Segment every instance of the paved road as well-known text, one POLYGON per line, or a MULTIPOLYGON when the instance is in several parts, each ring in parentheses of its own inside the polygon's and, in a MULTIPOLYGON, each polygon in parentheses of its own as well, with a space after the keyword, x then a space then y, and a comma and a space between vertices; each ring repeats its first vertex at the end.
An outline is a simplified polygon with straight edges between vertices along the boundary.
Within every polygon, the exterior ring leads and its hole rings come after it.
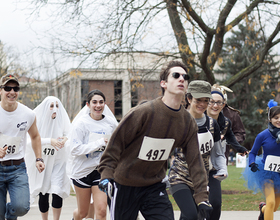
MULTIPOLYGON (((222 211, 221 220, 257 220, 258 218, 259 212, 257 211, 222 211)), ((64 200, 63 210, 62 208, 61 220, 71 220, 73 211, 76 207, 76 200, 75 196, 71 196, 64 200)), ((35 205, 35 203, 31 205, 31 208, 29 212, 25 216, 17 218, 20 220, 40 220, 40 213, 38 209, 37 202, 35 205)), ((175 220, 179 220, 180 213, 179 211, 175 211, 175 220)), ((280 211, 279 211, 274 214, 274 219, 280 219, 280 211)), ((52 220, 52 213, 50 209, 50 212, 49 219, 52 220)), ((139 218, 142 220, 145 218, 141 217, 139 218)))

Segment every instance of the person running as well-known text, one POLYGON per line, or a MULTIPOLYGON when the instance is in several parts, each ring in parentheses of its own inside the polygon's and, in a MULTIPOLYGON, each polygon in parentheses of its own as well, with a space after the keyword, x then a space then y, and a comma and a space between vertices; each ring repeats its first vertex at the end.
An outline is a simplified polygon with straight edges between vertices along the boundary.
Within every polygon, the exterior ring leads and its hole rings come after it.
POLYGON ((105 220, 106 216, 107 198, 105 193, 101 192, 98 188, 98 184, 100 179, 100 175, 97 169, 102 155, 106 147, 109 137, 116 128, 118 124, 115 118, 103 114, 106 99, 104 94, 99 90, 93 90, 88 93, 86 106, 74 121, 73 124, 73 130, 71 133, 70 146, 71 144, 71 155, 73 156, 71 172, 71 178, 75 189, 78 208, 73 212, 74 220, 81 220, 87 216, 90 204, 91 195, 93 199, 94 211, 97 220, 105 220))
POLYGON ((107 193, 111 200, 110 211, 112 220, 136 220, 139 210, 146 219, 174 220, 173 208, 166 191, 166 184, 161 182, 166 175, 168 157, 174 148, 181 148, 186 158, 190 170, 194 185, 194 198, 202 215, 207 218, 212 208, 208 201, 207 182, 207 176, 203 164, 202 158, 199 151, 197 137, 197 126, 195 121, 191 115, 187 112, 181 104, 185 94, 188 83, 187 67, 179 61, 172 61, 164 66, 160 74, 160 85, 163 92, 163 96, 137 106, 126 114, 113 134, 107 147, 101 159, 99 170, 101 174, 101 180, 99 184, 99 189, 107 193))
POLYGON ((37 126, 41 137, 42 149, 42 154, 46 167, 43 173, 37 176, 34 164, 35 163, 34 154, 31 150, 31 148, 27 149, 25 156, 28 160, 26 161, 27 171, 29 177, 31 201, 31 204, 39 194, 38 206, 43 220, 48 220, 49 200, 49 194, 52 194, 52 200, 53 220, 59 220, 62 208, 63 200, 69 196, 70 192, 70 182, 66 172, 66 164, 69 153, 69 149, 66 149, 65 144, 70 128, 70 120, 67 113, 59 99, 53 96, 48 96, 34 109, 37 119, 37 126))
MULTIPOLYGON (((220 137, 220 131, 218 123, 216 121, 204 114, 207 109, 211 95, 211 84, 202 80, 195 80, 189 84, 186 96, 187 100, 187 109, 194 118, 198 126, 198 135, 199 149, 203 159, 205 168, 207 175, 212 168, 212 163, 217 171, 214 177, 220 181, 226 178, 228 174, 227 175, 226 159, 223 153, 220 137)), ((188 165, 185 157, 181 149, 176 149, 174 154, 175 158, 169 171, 169 180, 171 187, 171 191, 174 198, 181 211, 180 220, 194 220, 201 219, 197 212, 197 206, 193 198, 193 187, 194 185, 191 178, 188 165)))
POLYGON ((32 148, 35 155, 34 159, 37 170, 41 173, 45 167, 41 154, 41 139, 36 124, 36 117, 34 112, 30 109, 17 101, 19 95, 20 85, 18 79, 14 75, 6 74, 1 79, 0 93, 1 97, 0 110, 0 118, 1 122, 0 131, 0 209, 0 220, 10 220, 17 219, 17 217, 25 215, 30 210, 28 175, 27 177, 26 168, 24 157, 26 148, 27 133, 30 135, 32 148), (7 192, 9 193, 10 200, 7 204, 7 192))
POLYGON ((274 100, 270 100, 268 104, 269 109, 268 112, 268 128, 264 130, 258 134, 255 140, 252 148, 249 154, 249 161, 248 165, 243 172, 243 176, 246 180, 248 189, 252 190, 255 192, 253 193, 262 192, 266 199, 266 203, 262 202, 259 204, 260 214, 257 220, 273 220, 273 212, 276 212, 279 206, 280 202, 280 177, 279 173, 280 155, 280 107, 274 100), (263 151, 262 156, 257 156, 261 147, 263 151))
MULTIPOLYGON (((207 115, 211 117, 217 121, 220 128, 223 152, 225 152, 227 143, 231 145, 235 149, 244 156, 248 153, 247 149, 239 144, 236 139, 232 131, 231 126, 231 121, 223 115, 222 110, 225 105, 225 100, 223 94, 220 90, 216 88, 212 88, 211 94, 212 98, 209 103, 207 110, 207 115)), ((214 170, 210 170, 209 181, 209 200, 213 207, 213 211, 211 214, 210 220, 216 220, 220 219, 221 211, 222 200, 221 191, 221 182, 213 177, 216 172, 215 168, 214 170)))
MULTIPOLYGON (((222 112, 226 118, 227 117, 231 122, 231 127, 235 137, 238 143, 241 145, 244 141, 246 137, 246 134, 245 129, 240 116, 240 111, 236 109, 235 109, 227 104, 228 97, 227 92, 233 92, 232 90, 227 87, 222 85, 214 84, 212 87, 213 89, 221 92, 224 98, 224 107, 222 108, 222 112)), ((225 154, 228 162, 228 160, 230 152, 230 149, 234 148, 229 144, 227 144, 225 154)))

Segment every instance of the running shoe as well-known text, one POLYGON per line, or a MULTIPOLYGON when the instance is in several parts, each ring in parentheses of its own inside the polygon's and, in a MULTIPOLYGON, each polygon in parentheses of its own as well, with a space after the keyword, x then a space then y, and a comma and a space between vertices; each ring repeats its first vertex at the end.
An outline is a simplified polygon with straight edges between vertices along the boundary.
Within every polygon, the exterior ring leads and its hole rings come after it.
POLYGON ((260 214, 258 218, 258 220, 264 220, 264 213, 262 211, 262 207, 266 205, 264 202, 261 202, 259 205, 260 214))

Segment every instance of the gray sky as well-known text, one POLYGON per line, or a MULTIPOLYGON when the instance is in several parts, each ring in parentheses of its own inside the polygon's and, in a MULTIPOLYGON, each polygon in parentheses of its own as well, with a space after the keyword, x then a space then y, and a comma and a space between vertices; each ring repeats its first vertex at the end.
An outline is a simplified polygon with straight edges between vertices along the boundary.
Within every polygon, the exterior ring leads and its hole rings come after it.
MULTIPOLYGON (((27 22, 28 15, 28 11, 20 10, 16 8, 15 1, 22 2, 18 7, 23 7, 24 1, 15 0, 0 0, 0 40, 5 44, 16 48, 20 51, 26 50, 32 46, 32 44, 38 45, 44 42, 48 42, 48 39, 44 39, 40 43, 36 38, 35 33, 32 31, 27 22)), ((35 30, 39 30, 48 25, 46 21, 42 22, 42 20, 39 22, 34 22, 31 27, 35 30)), ((280 55, 280 44, 274 47, 274 51, 277 51, 280 55)), ((25 3, 28 4, 30 3, 25 3)))
POLYGON ((0 39, 3 43, 17 48, 20 50, 27 49, 35 39, 33 32, 30 30, 28 25, 26 22, 27 15, 25 15, 23 11, 19 10, 15 10, 16 8, 15 4, 12 4, 13 0, 0 0, 0 39))

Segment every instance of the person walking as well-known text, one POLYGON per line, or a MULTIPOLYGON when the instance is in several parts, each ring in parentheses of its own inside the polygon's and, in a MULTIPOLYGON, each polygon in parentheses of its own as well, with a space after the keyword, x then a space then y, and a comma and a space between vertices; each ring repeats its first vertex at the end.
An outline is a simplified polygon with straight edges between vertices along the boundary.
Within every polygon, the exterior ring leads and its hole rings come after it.
POLYGON ((97 169, 99 165, 100 159, 106 147, 109 137, 114 131, 118 124, 115 118, 112 117, 107 114, 103 114, 106 100, 105 96, 101 91, 96 89, 88 93, 86 107, 80 111, 83 113, 77 115, 73 122, 73 130, 70 136, 71 154, 73 158, 71 164, 71 177, 76 194, 77 204, 78 205, 77 209, 73 211, 74 220, 81 220, 87 216, 89 209, 91 197, 92 195, 95 216, 96 214, 96 219, 105 220, 106 218, 107 199, 106 194, 98 189, 98 185, 100 178, 100 174, 97 169))
POLYGON ((26 161, 27 171, 29 177, 31 201, 31 204, 39 194, 38 206, 43 220, 48 220, 49 202, 49 195, 52 194, 52 200, 53 220, 59 220, 64 199, 68 197, 70 193, 70 180, 66 173, 66 164, 70 150, 65 148, 65 144, 70 128, 70 120, 67 113, 59 99, 53 96, 48 96, 34 109, 37 119, 37 126, 41 137, 42 149, 42 153, 46 168, 39 176, 34 168, 34 153, 27 147, 26 155, 25 157, 29 159, 26 161))
POLYGON ((268 128, 264 130, 258 134, 255 140, 252 148, 249 154, 249 161, 248 165, 243 172, 243 176, 247 184, 247 188, 254 191, 254 193, 261 192, 264 194, 266 201, 259 204, 260 214, 257 220, 273 220, 273 212, 276 212, 279 206, 280 202, 280 177, 279 173, 280 155, 280 107, 273 99, 268 102, 268 128), (257 156, 261 147, 263 151, 262 156, 257 156))
POLYGON ((194 119, 185 109, 181 104, 187 88, 189 77, 187 73, 187 67, 182 63, 178 61, 172 61, 164 66, 160 74, 160 85, 162 89, 163 96, 139 105, 130 111, 121 121, 119 125, 114 132, 106 149, 102 156, 99 168, 101 175, 101 180, 98 187, 111 198, 110 211, 112 220, 136 220, 139 210, 146 219, 174 220, 174 215, 172 205, 168 197, 166 190, 166 184, 161 182, 166 175, 168 158, 174 148, 181 148, 185 156, 190 170, 194 185, 194 198, 203 217, 207 217, 212 209, 208 201, 207 182, 207 176, 203 164, 202 158, 199 151, 197 137, 197 132, 198 128, 194 119))
MULTIPOLYGON (((187 105, 186 107, 195 120, 198 126, 198 135, 199 149, 203 159, 206 172, 209 174, 209 170, 211 170, 213 165, 217 172, 214 177, 220 181, 224 179, 228 176, 226 164, 226 159, 222 150, 219 125, 214 119, 204 114, 207 109, 211 95, 211 84, 202 80, 195 80, 189 84, 186 96, 187 100, 187 105)), ((197 207, 193 197, 194 190, 193 189, 194 184, 193 184, 186 159, 181 149, 176 149, 174 155, 174 159, 169 172, 169 182, 171 186, 170 189, 175 200, 181 211, 180 220, 194 220, 201 219, 201 216, 198 216, 197 207)))
POLYGON ((1 79, 0 93, 1 97, 0 110, 0 118, 1 122, 0 131, 0 220, 16 220, 18 216, 24 216, 30 209, 28 177, 26 171, 26 167, 24 158, 26 147, 27 133, 30 135, 32 148, 35 155, 34 161, 36 161, 35 165, 40 174, 44 170, 45 166, 41 154, 41 139, 36 124, 36 117, 34 112, 30 109, 17 101, 19 95, 20 85, 17 77, 11 74, 5 74, 1 79), (7 193, 9 193, 10 200, 7 204, 7 193))

